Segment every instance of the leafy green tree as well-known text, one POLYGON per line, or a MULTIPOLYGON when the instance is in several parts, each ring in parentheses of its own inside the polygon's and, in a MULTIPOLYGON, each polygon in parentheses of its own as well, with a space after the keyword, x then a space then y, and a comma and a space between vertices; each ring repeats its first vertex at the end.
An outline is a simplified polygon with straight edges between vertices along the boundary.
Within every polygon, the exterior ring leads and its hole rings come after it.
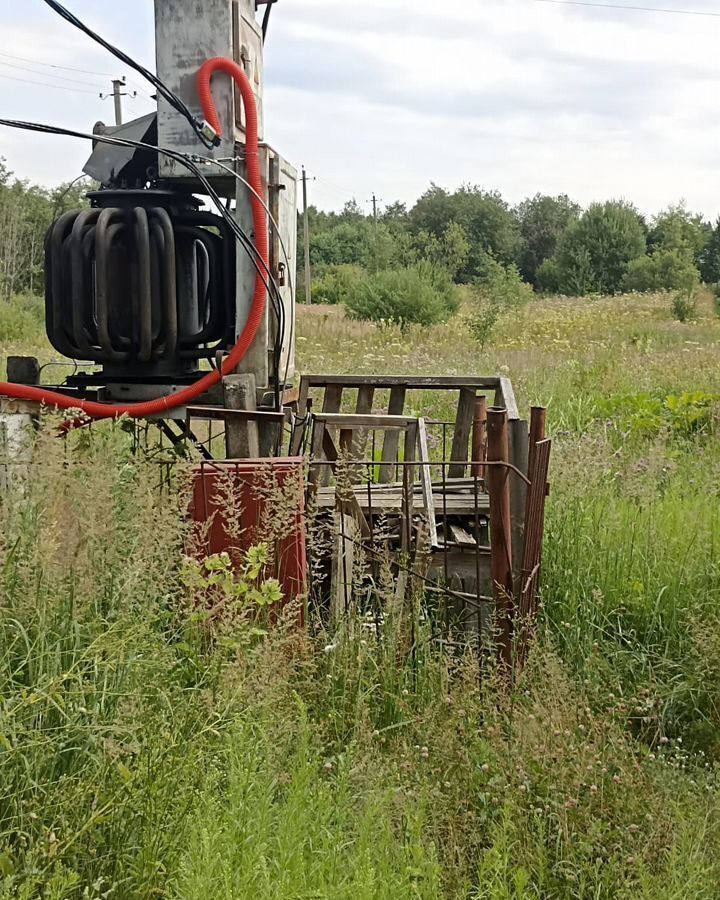
POLYGON ((629 262, 624 282, 624 289, 640 291, 676 290, 692 292, 699 282, 698 262, 701 258, 711 233, 701 216, 690 213, 683 202, 661 212, 654 220, 648 236, 648 255, 629 262))
POLYGON ((622 289, 629 263, 645 254, 647 243, 645 224, 635 207, 623 201, 610 201, 591 205, 579 220, 571 224, 560 239, 555 256, 539 269, 539 282, 545 290, 554 289, 566 294, 615 293, 622 289), (554 282, 551 288, 549 280, 554 282))
POLYGON ((674 250, 687 254, 696 262, 700 259, 711 235, 711 229, 701 216, 688 211, 685 205, 682 201, 679 205, 668 207, 655 218, 648 236, 648 247, 651 253, 657 248, 668 250, 674 250))
POLYGON ((0 297, 7 299, 20 292, 41 293, 43 284, 44 252, 45 234, 52 221, 65 211, 87 205, 85 194, 95 185, 90 179, 81 179, 61 186, 54 190, 49 190, 15 178, 8 169, 4 160, 0 159, 0 297))
POLYGON ((407 225, 408 217, 408 211, 406 203, 395 201, 385 207, 381 215, 382 221, 389 225, 392 224, 399 224, 404 227, 407 225))
POLYGON ((486 191, 476 186, 465 185, 451 194, 433 183, 417 202, 409 214, 410 228, 417 237, 423 231, 442 239, 450 223, 462 226, 469 242, 469 251, 467 261, 457 274, 458 280, 469 282, 480 273, 484 259, 488 254, 504 265, 509 265, 515 261, 520 242, 520 237, 517 222, 510 209, 499 193, 486 191))
POLYGON ((699 267, 702 280, 707 284, 717 285, 720 284, 720 218, 718 218, 714 227, 710 232, 709 238, 700 255, 699 263, 699 267))
POLYGON ((416 236, 415 243, 418 257, 426 260, 433 265, 446 269, 455 280, 467 265, 470 253, 470 244, 464 227, 456 222, 450 222, 440 237, 428 231, 422 231, 416 236))
POLYGON ((519 223, 522 242, 518 257, 518 267, 524 279, 533 285, 538 286, 538 271, 544 262, 555 254, 559 240, 570 224, 578 220, 582 209, 566 195, 550 196, 539 194, 520 203, 515 212, 519 223))
POLYGON ((699 272, 692 258, 686 249, 667 249, 660 247, 651 254, 639 257, 629 263, 623 286, 625 291, 649 292, 653 291, 676 290, 691 292, 699 284, 699 272))
POLYGON ((318 229, 311 233, 310 250, 312 265, 321 271, 325 267, 345 264, 359 266, 371 271, 400 267, 412 261, 413 255, 410 236, 402 230, 395 232, 382 222, 374 223, 371 218, 363 217, 354 221, 343 220, 337 221, 323 230, 318 229))
POLYGON ((344 303, 351 292, 355 289, 356 285, 367 277, 367 273, 362 267, 345 264, 328 267, 319 278, 313 282, 313 302, 335 305, 344 303))

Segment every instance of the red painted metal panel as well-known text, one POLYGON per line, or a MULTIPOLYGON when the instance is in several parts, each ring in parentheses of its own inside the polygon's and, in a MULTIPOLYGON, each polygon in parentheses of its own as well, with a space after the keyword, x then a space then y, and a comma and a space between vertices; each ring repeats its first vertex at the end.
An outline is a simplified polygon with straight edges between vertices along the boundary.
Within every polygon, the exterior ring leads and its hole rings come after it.
POLYGON ((274 575, 281 584, 285 604, 307 591, 307 560, 304 509, 304 460, 300 457, 215 461, 201 463, 194 471, 191 513, 193 519, 199 526, 197 551, 210 555, 225 552, 235 559, 245 550, 260 543, 268 543, 272 554, 274 575))

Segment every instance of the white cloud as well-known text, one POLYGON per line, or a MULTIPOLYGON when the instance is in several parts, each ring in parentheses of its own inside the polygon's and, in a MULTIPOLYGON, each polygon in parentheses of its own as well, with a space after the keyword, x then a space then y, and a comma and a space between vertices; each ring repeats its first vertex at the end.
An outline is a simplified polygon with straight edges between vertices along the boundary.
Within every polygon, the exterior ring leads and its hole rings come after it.
MULTIPOLYGON (((340 0, 280 0, 272 14, 266 64, 268 138, 289 158, 318 175, 313 197, 320 204, 336 206, 352 195, 365 202, 374 191, 387 202, 399 198, 410 202, 433 181, 451 187, 466 181, 501 190, 512 202, 536 191, 565 192, 583 202, 623 195, 650 213, 682 197, 709 216, 720 214, 720 181, 716 176, 716 151, 720 130, 716 105, 720 19, 589 9, 523 0, 340 0)), ((38 5, 31 21, 3 29, 0 52, 19 45, 27 55, 71 65, 84 60, 87 68, 113 72, 116 64, 38 5)), ((0 151, 18 173, 51 182, 74 176, 86 148, 61 148, 49 139, 15 138, 0 132, 0 151)), ((98 101, 57 91, 51 101, 39 87, 5 93, 4 83, 0 112, 89 127, 98 115, 98 101)), ((76 0, 78 12, 103 22, 104 31, 147 59, 151 53, 150 0, 129 0, 120 17, 115 4, 76 0), (138 9, 145 30, 126 25, 138 9), (98 16, 99 5, 113 14, 98 16)), ((715 10, 712 0, 696 0, 692 8, 715 10)))

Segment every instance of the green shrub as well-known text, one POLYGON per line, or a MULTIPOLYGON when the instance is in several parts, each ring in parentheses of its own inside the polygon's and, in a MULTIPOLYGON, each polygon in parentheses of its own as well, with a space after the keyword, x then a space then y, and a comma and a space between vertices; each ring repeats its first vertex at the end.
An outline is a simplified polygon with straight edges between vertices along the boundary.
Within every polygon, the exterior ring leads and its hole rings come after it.
POLYGON ((534 295, 532 286, 523 281, 516 265, 504 266, 488 256, 482 267, 481 274, 473 287, 473 301, 467 320, 469 331, 476 342, 483 348, 489 342, 499 317, 503 310, 520 308, 528 303, 534 295))
POLYGON ((676 249, 658 249, 650 255, 637 258, 629 263, 623 286, 626 291, 651 292, 666 290, 678 290, 690 292, 699 284, 699 272, 691 256, 686 252, 676 249))
POLYGON ((500 314, 500 310, 497 304, 491 302, 483 298, 479 298, 479 302, 473 306, 471 313, 467 316, 467 322, 469 331, 474 340, 479 344, 481 349, 484 349, 491 339, 500 314))
POLYGON ((334 305, 345 303, 348 296, 358 283, 365 279, 367 274, 361 267, 353 265, 335 265, 327 268, 321 276, 316 279, 313 285, 313 302, 334 305))
POLYGON ((694 291, 682 291, 673 296, 672 307, 672 311, 674 316, 679 322, 684 323, 695 317, 697 306, 697 297, 694 291))
POLYGON ((561 273, 557 260, 554 258, 549 258, 544 261, 537 270, 537 281, 539 289, 545 293, 554 294, 560 293, 561 273))
POLYGON ((648 437, 656 435, 662 431, 686 437, 699 433, 707 433, 712 427, 714 412, 720 400, 720 395, 699 390, 677 394, 667 394, 644 392, 631 394, 618 392, 598 402, 598 411, 616 430, 625 436, 636 435, 648 437))
POLYGON ((31 295, 19 295, 8 301, 0 301, 0 340, 5 343, 34 339, 41 336, 44 331, 44 316, 42 302, 38 297, 31 295))
POLYGON ((523 306, 531 300, 534 294, 532 286, 523 280, 518 268, 513 264, 505 266, 488 256, 483 263, 480 274, 476 280, 475 284, 477 292, 483 297, 501 307, 510 307, 517 308, 523 306))
POLYGON ((350 318, 398 324, 403 327, 411 324, 430 325, 446 321, 459 308, 457 289, 448 273, 427 263, 421 263, 415 266, 395 271, 381 271, 354 285, 347 295, 346 305, 350 318))

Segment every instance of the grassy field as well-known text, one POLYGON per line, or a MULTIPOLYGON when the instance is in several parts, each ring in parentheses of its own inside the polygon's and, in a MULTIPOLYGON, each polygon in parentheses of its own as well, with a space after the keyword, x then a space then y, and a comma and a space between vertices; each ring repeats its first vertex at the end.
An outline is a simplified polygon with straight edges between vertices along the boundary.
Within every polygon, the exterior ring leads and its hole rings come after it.
MULTIPOLYGON (((542 627, 527 670, 510 695, 489 676, 479 683, 476 660, 450 660, 422 646, 414 669, 399 662, 391 634, 380 644, 357 631, 309 636, 281 623, 264 637, 239 620, 211 635, 193 613, 181 490, 158 492, 157 467, 132 454, 123 426, 105 426, 64 444, 48 434, 41 435, 43 464, 22 495, 2 497, 0 508, 0 897, 7 898, 380 898, 714 898, 720 896, 720 482, 720 321, 708 296, 691 324, 674 322, 666 296, 539 300, 500 319, 492 345, 481 352, 469 338, 462 313, 447 325, 402 332, 348 321, 337 307, 302 308, 298 327, 298 360, 303 371, 510 375, 523 413, 533 402, 548 405, 554 452, 543 587, 542 627)), ((3 354, 39 349, 42 327, 31 302, 0 312, 3 354)))

